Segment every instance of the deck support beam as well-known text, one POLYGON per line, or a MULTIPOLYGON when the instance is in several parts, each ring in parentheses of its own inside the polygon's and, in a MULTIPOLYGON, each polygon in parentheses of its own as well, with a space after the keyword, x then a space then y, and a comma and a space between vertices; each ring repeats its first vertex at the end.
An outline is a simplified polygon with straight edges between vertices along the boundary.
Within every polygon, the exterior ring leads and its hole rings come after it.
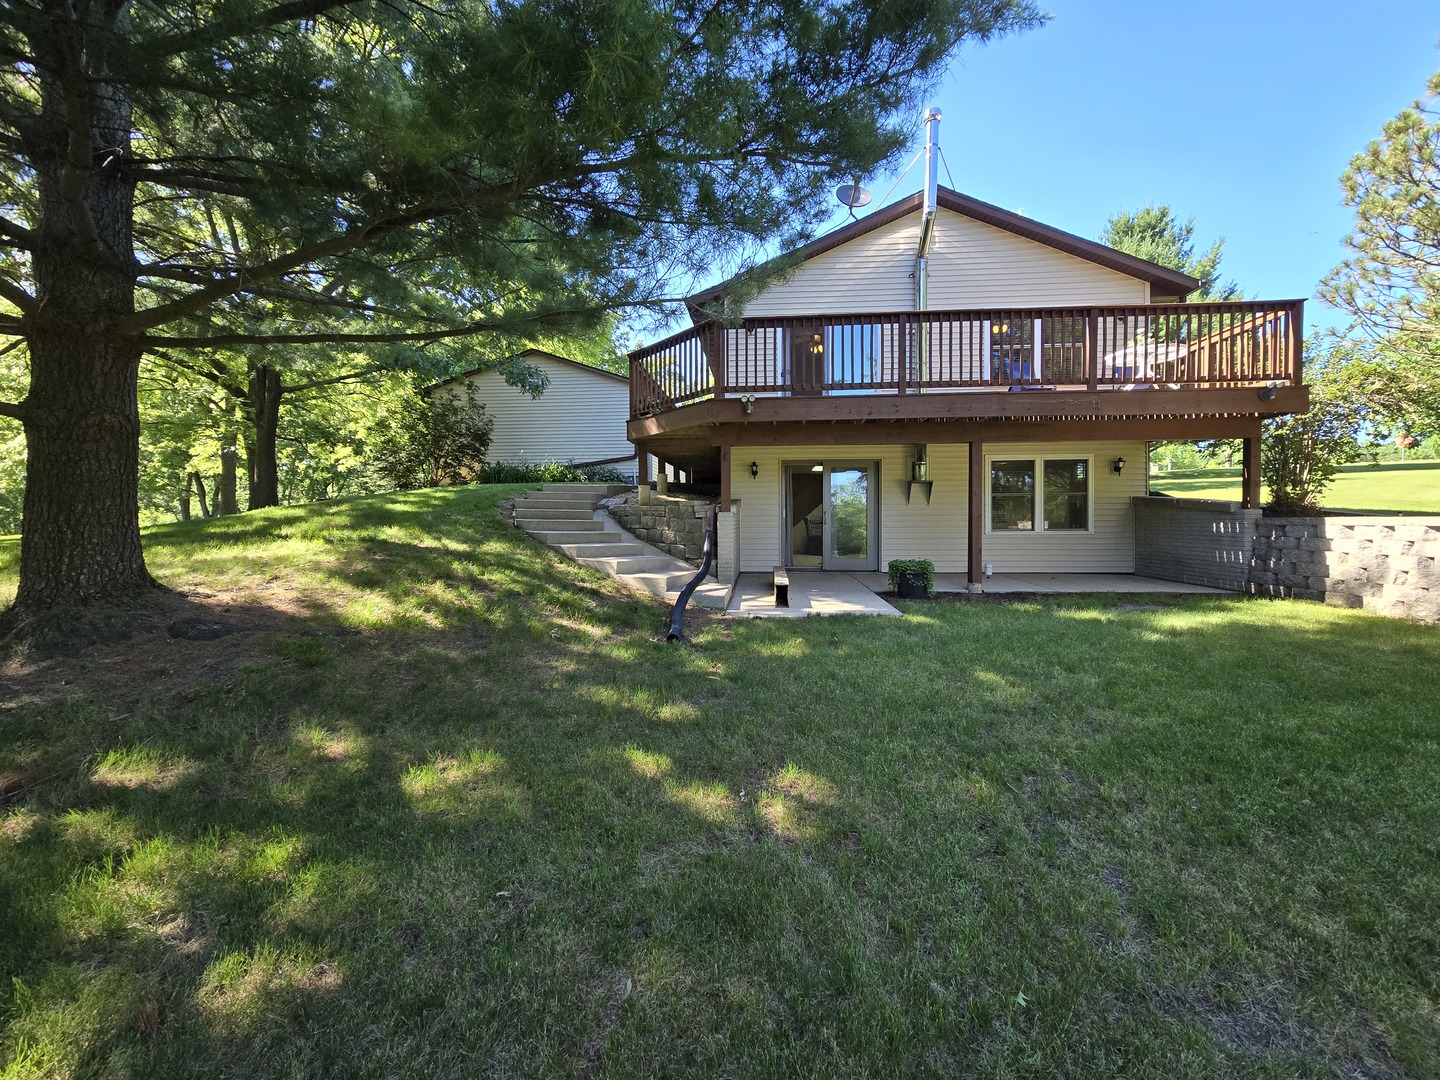
POLYGON ((732 496, 731 477, 731 445, 727 443, 720 446, 720 482, 719 509, 722 513, 731 511, 732 496))
POLYGON ((983 545, 984 469, 983 442, 971 440, 968 444, 968 487, 967 580, 970 593, 982 592, 983 572, 983 545))
POLYGON ((1242 461, 1243 509, 1259 509, 1262 501, 1261 460, 1261 424, 1257 419, 1253 426, 1253 434, 1247 434, 1243 438, 1242 461))

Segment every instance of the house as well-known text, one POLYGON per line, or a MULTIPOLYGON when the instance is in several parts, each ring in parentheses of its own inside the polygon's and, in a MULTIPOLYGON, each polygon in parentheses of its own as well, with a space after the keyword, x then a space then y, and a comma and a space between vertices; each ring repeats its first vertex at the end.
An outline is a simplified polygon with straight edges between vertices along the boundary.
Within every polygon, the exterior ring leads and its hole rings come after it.
POLYGON ((429 388, 426 393, 453 391, 468 385, 476 387, 477 399, 493 422, 489 461, 513 463, 554 461, 579 465, 610 465, 632 478, 638 473, 635 452, 625 433, 630 397, 627 376, 531 348, 512 358, 537 368, 549 379, 546 389, 538 398, 506 382, 503 364, 463 373, 429 388))
POLYGON ((690 298, 691 328, 631 353, 629 437, 639 451, 716 488, 721 505, 718 552, 722 576, 777 567, 882 571, 893 558, 925 558, 981 587, 986 572, 1134 573, 1137 566, 1135 502, 1147 495, 1147 443, 1167 439, 1243 439, 1245 506, 1258 509, 1261 420, 1309 407, 1300 364, 1303 300, 1186 304, 1196 280, 939 186, 932 165, 925 190, 844 227, 779 260, 784 272, 761 279, 737 278, 690 298))

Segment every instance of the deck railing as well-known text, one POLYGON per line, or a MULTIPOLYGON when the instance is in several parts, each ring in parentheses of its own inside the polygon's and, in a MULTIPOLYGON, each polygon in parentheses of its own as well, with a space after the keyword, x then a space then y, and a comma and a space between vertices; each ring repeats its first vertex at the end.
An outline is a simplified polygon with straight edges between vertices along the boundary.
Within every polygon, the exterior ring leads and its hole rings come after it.
POLYGON ((1179 385, 1202 389, 1274 383, 1298 386, 1302 376, 1300 351, 1303 300, 1100 307, 930 311, 749 318, 735 324, 703 323, 630 354, 632 418, 659 412, 709 398, 973 390, 1114 389, 1179 385))

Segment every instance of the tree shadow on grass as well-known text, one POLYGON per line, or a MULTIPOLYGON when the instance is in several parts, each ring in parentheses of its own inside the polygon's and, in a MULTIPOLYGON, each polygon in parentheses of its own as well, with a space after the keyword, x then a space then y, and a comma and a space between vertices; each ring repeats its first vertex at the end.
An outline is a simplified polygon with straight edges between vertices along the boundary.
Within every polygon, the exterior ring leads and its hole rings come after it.
POLYGON ((943 1073, 1032 1066, 1052 1074, 1102 1070, 1122 1059, 1137 1073, 1193 1068, 1327 1069, 1342 1061, 1425 1062, 1436 1036, 1395 1002, 1413 994, 1419 970, 1392 966, 1361 1010, 1389 1016, 1390 1035, 1369 1035, 1352 1016, 1323 1039, 1268 1046, 1210 1040, 1197 995, 1286 982, 1275 956, 1302 947, 1319 973, 1264 1007, 1289 1025, 1301 999, 1330 995, 1348 969, 1320 953, 1360 948, 1292 926, 1283 910, 1298 903, 1323 920, 1377 918, 1373 881, 1388 873, 1412 899, 1371 932, 1382 951, 1412 944, 1423 920, 1425 877, 1388 861, 1424 838, 1412 772, 1428 767, 1419 718, 1403 709, 1405 693, 1429 686, 1410 661, 1430 640, 1404 629, 1363 681, 1373 704, 1397 718, 1358 753, 1350 712, 1319 713, 1304 732, 1285 712, 1303 706, 1296 681, 1237 679, 1260 656, 1286 671, 1322 647, 1322 664, 1374 641, 1370 625, 1294 625, 1244 605, 1121 612, 1103 603, 705 628, 691 650, 658 643, 655 607, 628 602, 521 542, 506 542, 506 572, 469 581, 449 551, 399 542, 379 549, 404 571, 352 587, 399 596, 374 628, 355 635, 347 583, 368 572, 366 552, 346 549, 327 563, 303 613, 223 645, 253 659, 177 689, 159 667, 116 708, 98 654, 84 659, 88 701, 53 695, 5 711, 5 765, 40 763, 34 782, 6 800, 0 877, 8 891, 9 1048, 74 1045, 74 1071, 272 1075, 300 1072, 476 1074, 943 1073), (1208 896, 1219 874, 1251 890, 1276 869, 1295 874, 1304 857, 1341 902, 1316 901, 1304 880, 1246 905, 1208 896), (1395 822, 1362 852, 1353 838, 1379 820, 1358 802, 1360 779, 1395 822), (402 600, 435 580, 445 583, 416 618, 402 600), (1247 951, 1223 944, 1239 927, 1256 939, 1247 951))

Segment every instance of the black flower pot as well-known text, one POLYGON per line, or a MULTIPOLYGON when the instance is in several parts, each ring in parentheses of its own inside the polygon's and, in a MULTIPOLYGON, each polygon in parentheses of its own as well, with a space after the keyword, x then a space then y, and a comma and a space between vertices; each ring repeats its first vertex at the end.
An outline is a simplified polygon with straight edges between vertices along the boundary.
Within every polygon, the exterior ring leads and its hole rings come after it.
POLYGON ((924 573, 917 571, 907 571, 899 575, 897 592, 900 599, 927 599, 929 595, 924 573))

